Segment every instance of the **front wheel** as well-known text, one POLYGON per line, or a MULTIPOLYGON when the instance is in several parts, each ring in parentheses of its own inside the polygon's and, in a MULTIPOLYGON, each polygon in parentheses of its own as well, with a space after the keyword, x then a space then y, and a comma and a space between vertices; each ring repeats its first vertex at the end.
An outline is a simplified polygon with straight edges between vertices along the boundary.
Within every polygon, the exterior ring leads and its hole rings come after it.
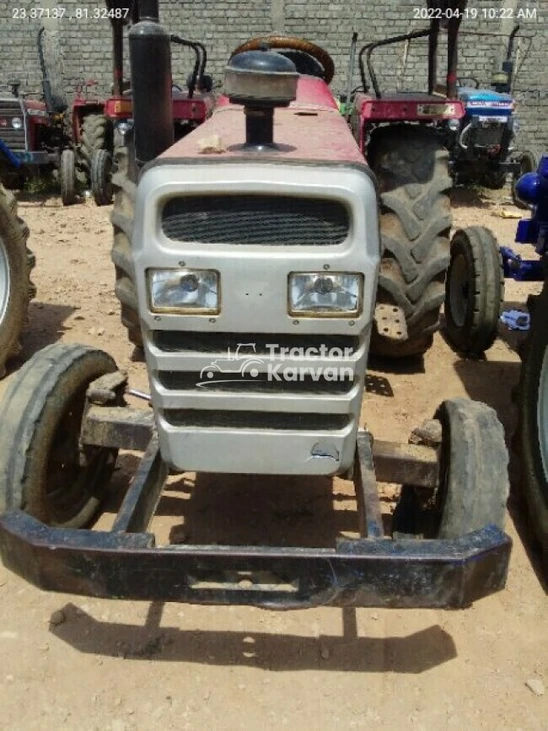
POLYGON ((91 189, 96 205, 101 206, 112 204, 113 199, 112 172, 112 157, 109 151, 105 149, 100 149, 93 153, 91 164, 91 189))
POLYGON ((504 279, 503 264, 497 240, 488 228, 478 226, 473 226, 456 232, 451 242, 451 258, 446 280, 445 311, 447 340, 457 352, 472 356, 479 357, 492 346, 497 336, 498 322, 504 297, 504 279))
POLYGON ((116 364, 110 356, 103 352, 84 345, 55 344, 47 347, 35 354, 14 377, 7 389, 1 406, 2 426, 0 433, 0 513, 7 509, 19 508, 48 525, 77 529, 87 524, 96 513, 115 465, 117 450, 107 448, 83 446, 79 442, 87 389, 90 383, 101 376, 116 370, 116 364))
POLYGON ((454 539, 490 525, 504 530, 506 518, 506 504, 509 492, 508 455, 505 444, 503 427, 493 409, 482 403, 463 398, 444 401, 436 412, 435 418, 441 425, 440 483, 434 495, 425 495, 420 489, 410 485, 403 486, 400 499, 394 514, 394 532, 420 535, 427 538, 454 539))
POLYGON ((73 149, 66 149, 62 151, 60 165, 60 182, 62 203, 66 206, 74 204, 76 200, 76 176, 75 155, 73 149))
POLYGON ((545 282, 541 295, 536 299, 530 331, 523 352, 523 361, 521 370, 518 409, 519 417, 518 443, 521 458, 522 476, 521 484, 524 490, 532 524, 544 550, 546 568, 548 572, 548 282, 545 282))

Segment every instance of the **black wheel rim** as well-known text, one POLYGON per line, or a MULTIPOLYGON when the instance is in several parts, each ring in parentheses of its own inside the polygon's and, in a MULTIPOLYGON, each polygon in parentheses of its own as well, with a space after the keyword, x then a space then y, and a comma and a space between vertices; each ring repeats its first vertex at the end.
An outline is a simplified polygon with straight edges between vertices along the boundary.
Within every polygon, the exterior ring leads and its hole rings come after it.
POLYGON ((51 446, 47 470, 45 490, 45 499, 52 526, 66 524, 78 515, 88 504, 90 500, 99 501, 105 468, 111 464, 114 457, 112 450, 97 448, 87 448, 85 452, 81 452, 79 443, 80 429, 85 402, 85 391, 75 395, 65 409, 59 420, 51 446))

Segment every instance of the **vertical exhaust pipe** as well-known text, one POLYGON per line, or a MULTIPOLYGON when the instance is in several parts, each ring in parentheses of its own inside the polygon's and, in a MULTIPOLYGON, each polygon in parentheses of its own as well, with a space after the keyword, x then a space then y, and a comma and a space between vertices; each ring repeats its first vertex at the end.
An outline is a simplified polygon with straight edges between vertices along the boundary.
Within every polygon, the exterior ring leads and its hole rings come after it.
POLYGON ((136 163, 140 166, 152 160, 173 144, 174 138, 172 115, 172 87, 170 37, 158 22, 158 0, 142 0, 140 4, 140 13, 141 21, 131 28, 128 35, 130 56, 136 163))

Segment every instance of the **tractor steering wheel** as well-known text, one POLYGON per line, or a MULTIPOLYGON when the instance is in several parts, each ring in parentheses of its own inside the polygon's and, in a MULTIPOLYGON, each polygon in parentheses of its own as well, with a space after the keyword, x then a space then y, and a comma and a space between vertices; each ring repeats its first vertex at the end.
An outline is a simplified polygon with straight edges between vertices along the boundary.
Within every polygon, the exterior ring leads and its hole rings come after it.
POLYGON ((462 82, 467 81, 472 82, 473 85, 475 89, 479 88, 480 84, 479 80, 475 77, 471 76, 465 76, 457 79, 457 86, 459 87, 468 86, 462 82))
POLYGON ((335 69, 333 60, 329 53, 319 46, 307 40, 298 37, 279 35, 263 36, 251 39, 241 45, 231 54, 231 58, 236 55, 243 52, 256 50, 260 50, 264 43, 273 49, 282 49, 295 51, 310 56, 322 66, 324 81, 328 84, 332 81, 335 69))

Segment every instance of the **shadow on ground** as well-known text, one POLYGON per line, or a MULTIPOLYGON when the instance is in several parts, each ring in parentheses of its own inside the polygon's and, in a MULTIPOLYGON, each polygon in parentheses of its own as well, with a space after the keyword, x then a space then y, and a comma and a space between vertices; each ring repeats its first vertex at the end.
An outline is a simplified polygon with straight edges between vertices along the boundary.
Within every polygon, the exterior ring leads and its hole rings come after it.
POLYGON ((318 669, 326 671, 381 672, 393 672, 403 674, 420 674, 457 657, 455 644, 451 636, 437 624, 405 637, 370 638, 357 636, 356 611, 352 609, 343 609, 343 633, 339 636, 304 637, 299 635, 277 634, 264 632, 188 630, 161 626, 163 603, 150 604, 147 620, 143 626, 99 621, 69 602, 62 610, 66 619, 65 623, 50 627, 51 633, 80 652, 105 656, 168 662, 181 662, 218 666, 244 666, 273 671, 288 671, 318 669))

